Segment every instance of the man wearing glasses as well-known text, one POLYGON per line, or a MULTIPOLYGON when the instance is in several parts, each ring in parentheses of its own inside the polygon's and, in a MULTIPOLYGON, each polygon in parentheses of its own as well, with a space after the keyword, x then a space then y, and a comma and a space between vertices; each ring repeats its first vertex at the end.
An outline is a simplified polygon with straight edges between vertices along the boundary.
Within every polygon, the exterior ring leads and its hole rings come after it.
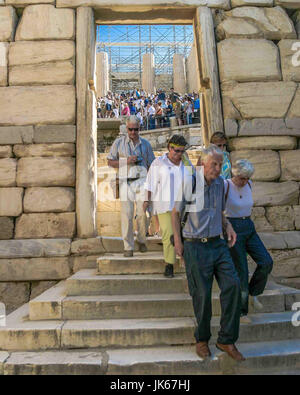
POLYGON ((133 220, 134 212, 134 202, 136 205, 137 239, 140 252, 147 252, 146 241, 146 215, 143 210, 144 194, 144 185, 146 178, 148 169, 155 158, 151 145, 147 140, 139 136, 140 122, 136 116, 130 116, 127 120, 126 124, 127 130, 127 135, 117 138, 114 142, 107 158, 108 162, 108 166, 118 169, 118 173, 120 189, 121 211, 121 222, 122 236, 124 244, 124 257, 133 257, 134 243, 133 220))
POLYGON ((163 248, 165 265, 165 269, 164 276, 170 278, 174 277, 174 273, 173 266, 176 262, 176 256, 174 246, 170 243, 170 238, 173 233, 171 218, 171 212, 173 208, 184 178, 192 175, 193 168, 185 153, 187 143, 183 136, 179 135, 173 135, 168 142, 168 152, 160 157, 156 158, 150 167, 145 185, 145 190, 148 191, 148 196, 144 203, 144 211, 146 211, 151 201, 153 215, 158 215, 159 223, 162 235, 163 248))

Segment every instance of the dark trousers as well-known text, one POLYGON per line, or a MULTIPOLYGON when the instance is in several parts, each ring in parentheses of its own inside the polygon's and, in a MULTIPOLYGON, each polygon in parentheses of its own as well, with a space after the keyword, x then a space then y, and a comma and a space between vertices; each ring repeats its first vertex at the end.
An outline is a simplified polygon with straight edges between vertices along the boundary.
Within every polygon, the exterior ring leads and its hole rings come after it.
POLYGON ((230 250, 231 255, 240 279, 242 296, 241 315, 248 315, 248 303, 249 295, 256 296, 262 294, 265 288, 268 278, 268 274, 272 271, 273 263, 272 259, 258 235, 255 229, 253 222, 250 218, 244 219, 228 218, 230 221, 237 235, 237 240, 234 246, 230 250), (257 267, 249 283, 249 275, 247 257, 247 252, 257 265, 257 267))
POLYGON ((212 303, 211 299, 213 278, 215 276, 221 291, 220 299, 221 307, 221 327, 218 338, 218 342, 222 344, 234 344, 238 338, 239 332, 240 306, 241 301, 240 282, 226 243, 223 239, 216 239, 206 243, 187 241, 184 242, 184 257, 186 265, 186 271, 190 294, 192 296, 194 311, 198 325, 195 331, 195 337, 197 342, 202 341, 209 341, 211 334, 210 325, 212 313, 212 303))

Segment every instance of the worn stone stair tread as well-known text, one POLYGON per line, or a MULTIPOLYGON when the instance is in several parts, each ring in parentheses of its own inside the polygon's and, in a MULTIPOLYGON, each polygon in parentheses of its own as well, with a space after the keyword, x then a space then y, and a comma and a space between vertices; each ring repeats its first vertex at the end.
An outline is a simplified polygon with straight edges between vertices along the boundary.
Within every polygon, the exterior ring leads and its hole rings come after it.
POLYGON ((283 365, 286 370, 290 365, 292 370, 295 369, 295 363, 300 364, 300 339, 270 342, 236 344, 247 360, 241 363, 236 363, 224 353, 220 351, 212 344, 210 346, 212 357, 204 361, 196 355, 194 346, 159 347, 131 349, 129 354, 127 350, 107 350, 109 357, 107 374, 149 374, 149 370, 153 374, 207 374, 216 372, 237 374, 242 373, 255 373, 255 369, 260 369, 277 368, 283 365))
POLYGON ((123 253, 109 253, 105 254, 100 257, 99 257, 98 261, 105 260, 119 260, 124 261, 145 260, 154 260, 152 259, 159 260, 164 260, 163 253, 161 252, 153 251, 149 251, 144 253, 138 252, 134 252, 133 257, 125 257, 124 258, 123 253))

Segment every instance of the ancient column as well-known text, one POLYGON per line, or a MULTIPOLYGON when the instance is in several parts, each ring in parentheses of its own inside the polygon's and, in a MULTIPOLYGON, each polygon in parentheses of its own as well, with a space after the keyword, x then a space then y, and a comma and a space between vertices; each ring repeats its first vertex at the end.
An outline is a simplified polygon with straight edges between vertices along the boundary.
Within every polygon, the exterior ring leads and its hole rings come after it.
POLYGON ((155 83, 155 59, 153 54, 144 54, 143 57, 142 79, 142 88, 145 92, 150 93, 154 93, 156 92, 155 83))
POLYGON ((180 54, 175 54, 173 58, 173 85, 175 92, 177 92, 181 94, 183 94, 187 93, 186 75, 185 60, 184 56, 180 54))
POLYGON ((199 78, 199 69, 197 59, 196 49, 196 45, 195 42, 194 42, 189 55, 186 62, 186 71, 187 85, 187 89, 188 93, 196 92, 198 93, 200 89, 199 78))
POLYGON ((109 89, 109 71, 108 58, 108 54, 105 52, 100 52, 96 54, 96 72, 97 82, 96 89, 98 98, 99 97, 103 97, 108 94, 107 93, 109 89))

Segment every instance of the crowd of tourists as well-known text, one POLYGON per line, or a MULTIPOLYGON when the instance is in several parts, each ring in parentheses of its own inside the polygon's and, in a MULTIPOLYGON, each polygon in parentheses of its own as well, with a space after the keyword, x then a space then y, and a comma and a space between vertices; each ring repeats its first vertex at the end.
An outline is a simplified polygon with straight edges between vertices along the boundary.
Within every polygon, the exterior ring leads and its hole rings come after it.
POLYGON ((141 130, 146 130, 159 128, 170 127, 170 118, 175 117, 177 126, 188 124, 196 123, 200 122, 200 104, 199 95, 194 92, 190 94, 181 95, 172 88, 168 94, 160 88, 156 94, 151 94, 135 89, 125 93, 117 94, 110 92, 104 97, 98 98, 97 109, 97 114, 98 118, 114 118, 127 117, 134 114, 139 119, 141 130))
POLYGON ((213 277, 217 280, 220 290, 221 317, 220 326, 216 347, 227 354, 236 361, 245 361, 244 357, 235 345, 239 335, 240 322, 245 325, 251 322, 248 312, 249 302, 256 311, 264 308, 256 296, 263 293, 273 265, 272 259, 258 235, 250 217, 253 203, 251 178, 255 170, 251 162, 242 158, 231 163, 227 148, 226 136, 221 132, 217 132, 212 136, 210 145, 202 150, 196 168, 191 163, 186 152, 187 143, 183 135, 174 135, 170 138, 166 147, 166 153, 156 159, 151 146, 147 140, 139 136, 140 119, 131 114, 126 122, 127 134, 119 137, 114 141, 107 159, 108 165, 117 169, 119 175, 118 180, 121 208, 121 221, 124 246, 124 256, 129 259, 134 253, 134 231, 133 226, 134 212, 137 223, 137 243, 139 251, 144 254, 147 250, 147 213, 157 220, 158 227, 162 238, 165 267, 164 275, 168 278, 174 278, 174 266, 178 256, 185 267, 188 284, 197 323, 195 333, 197 355, 203 360, 211 356, 209 341, 211 337, 212 299, 213 277), (253 259, 257 266, 249 282, 247 254, 253 259), (197 200, 199 196, 203 197, 198 205, 197 200))

